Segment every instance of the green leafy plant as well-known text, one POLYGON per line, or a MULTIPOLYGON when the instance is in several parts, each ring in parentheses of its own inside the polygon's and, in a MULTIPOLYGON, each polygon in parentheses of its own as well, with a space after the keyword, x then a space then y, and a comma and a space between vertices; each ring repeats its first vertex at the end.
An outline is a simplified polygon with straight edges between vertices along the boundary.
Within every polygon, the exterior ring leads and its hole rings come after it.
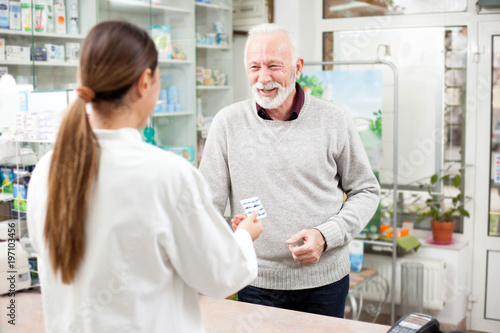
POLYGON ((435 221, 442 222, 447 222, 452 221, 454 216, 460 216, 471 217, 468 211, 464 209, 463 202, 463 194, 459 190, 458 194, 451 198, 451 206, 444 208, 443 197, 432 193, 434 186, 438 181, 442 181, 447 179, 451 179, 453 187, 460 190, 460 185, 462 180, 460 174, 442 174, 442 172, 438 172, 430 177, 430 184, 420 184, 420 188, 426 188, 429 198, 425 202, 426 209, 419 214, 421 215, 417 218, 416 223, 420 222, 424 219, 428 217, 435 221))
POLYGON ((304 91, 311 90, 311 95, 318 97, 321 97, 323 94, 322 82, 319 82, 319 78, 314 75, 310 76, 305 75, 301 75, 299 79, 297 81, 301 86, 304 90, 304 91))
POLYGON ((376 111, 378 112, 373 112, 374 117, 375 115, 375 120, 371 120, 370 128, 380 139, 382 136, 382 111, 380 110, 376 111))

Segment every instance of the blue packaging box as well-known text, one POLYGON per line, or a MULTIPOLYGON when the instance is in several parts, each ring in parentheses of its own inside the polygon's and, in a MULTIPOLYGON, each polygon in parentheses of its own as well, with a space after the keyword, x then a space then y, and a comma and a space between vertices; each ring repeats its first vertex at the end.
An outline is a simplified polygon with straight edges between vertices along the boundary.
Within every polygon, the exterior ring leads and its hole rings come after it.
POLYGON ((44 47, 36 47, 34 53, 34 60, 37 61, 47 61, 47 49, 44 47))

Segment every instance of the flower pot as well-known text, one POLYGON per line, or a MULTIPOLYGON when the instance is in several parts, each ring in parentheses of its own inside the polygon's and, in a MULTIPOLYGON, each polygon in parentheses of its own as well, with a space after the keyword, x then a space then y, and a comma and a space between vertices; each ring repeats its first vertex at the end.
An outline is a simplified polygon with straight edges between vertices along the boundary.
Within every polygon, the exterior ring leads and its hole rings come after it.
POLYGON ((452 235, 455 223, 454 221, 448 222, 431 221, 433 240, 436 242, 451 242, 452 240, 452 235))

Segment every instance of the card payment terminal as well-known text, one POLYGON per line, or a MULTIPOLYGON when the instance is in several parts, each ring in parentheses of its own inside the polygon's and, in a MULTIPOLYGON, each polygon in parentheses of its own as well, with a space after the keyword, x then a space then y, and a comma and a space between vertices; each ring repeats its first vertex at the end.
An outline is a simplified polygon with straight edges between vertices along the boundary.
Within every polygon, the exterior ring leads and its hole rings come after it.
POLYGON ((412 313, 405 316, 396 322, 392 328, 387 333, 439 333, 440 331, 439 326, 439 322, 435 319, 427 315, 415 313, 412 313))

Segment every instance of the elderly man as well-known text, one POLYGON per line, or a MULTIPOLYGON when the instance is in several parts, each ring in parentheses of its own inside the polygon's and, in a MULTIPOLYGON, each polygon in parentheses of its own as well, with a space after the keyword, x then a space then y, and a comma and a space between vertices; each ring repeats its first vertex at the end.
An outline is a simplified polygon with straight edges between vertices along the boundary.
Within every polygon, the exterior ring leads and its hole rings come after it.
POLYGON ((331 103, 304 93, 296 79, 300 77, 305 61, 297 55, 296 43, 290 32, 284 28, 273 24, 262 24, 250 30, 245 51, 245 63, 249 83, 252 88, 253 99, 233 104, 220 111, 213 120, 207 140, 200 168, 211 188, 216 206, 223 213, 229 196, 232 215, 237 214, 233 220, 233 227, 243 218, 240 200, 258 196, 268 215, 263 220, 265 231, 255 243, 259 267, 258 277, 252 284, 239 292, 239 299, 242 301, 338 317, 343 317, 346 297, 349 289, 349 243, 370 220, 379 203, 379 184, 372 171, 352 118, 343 109, 331 103), (344 203, 344 191, 348 197, 344 203))

